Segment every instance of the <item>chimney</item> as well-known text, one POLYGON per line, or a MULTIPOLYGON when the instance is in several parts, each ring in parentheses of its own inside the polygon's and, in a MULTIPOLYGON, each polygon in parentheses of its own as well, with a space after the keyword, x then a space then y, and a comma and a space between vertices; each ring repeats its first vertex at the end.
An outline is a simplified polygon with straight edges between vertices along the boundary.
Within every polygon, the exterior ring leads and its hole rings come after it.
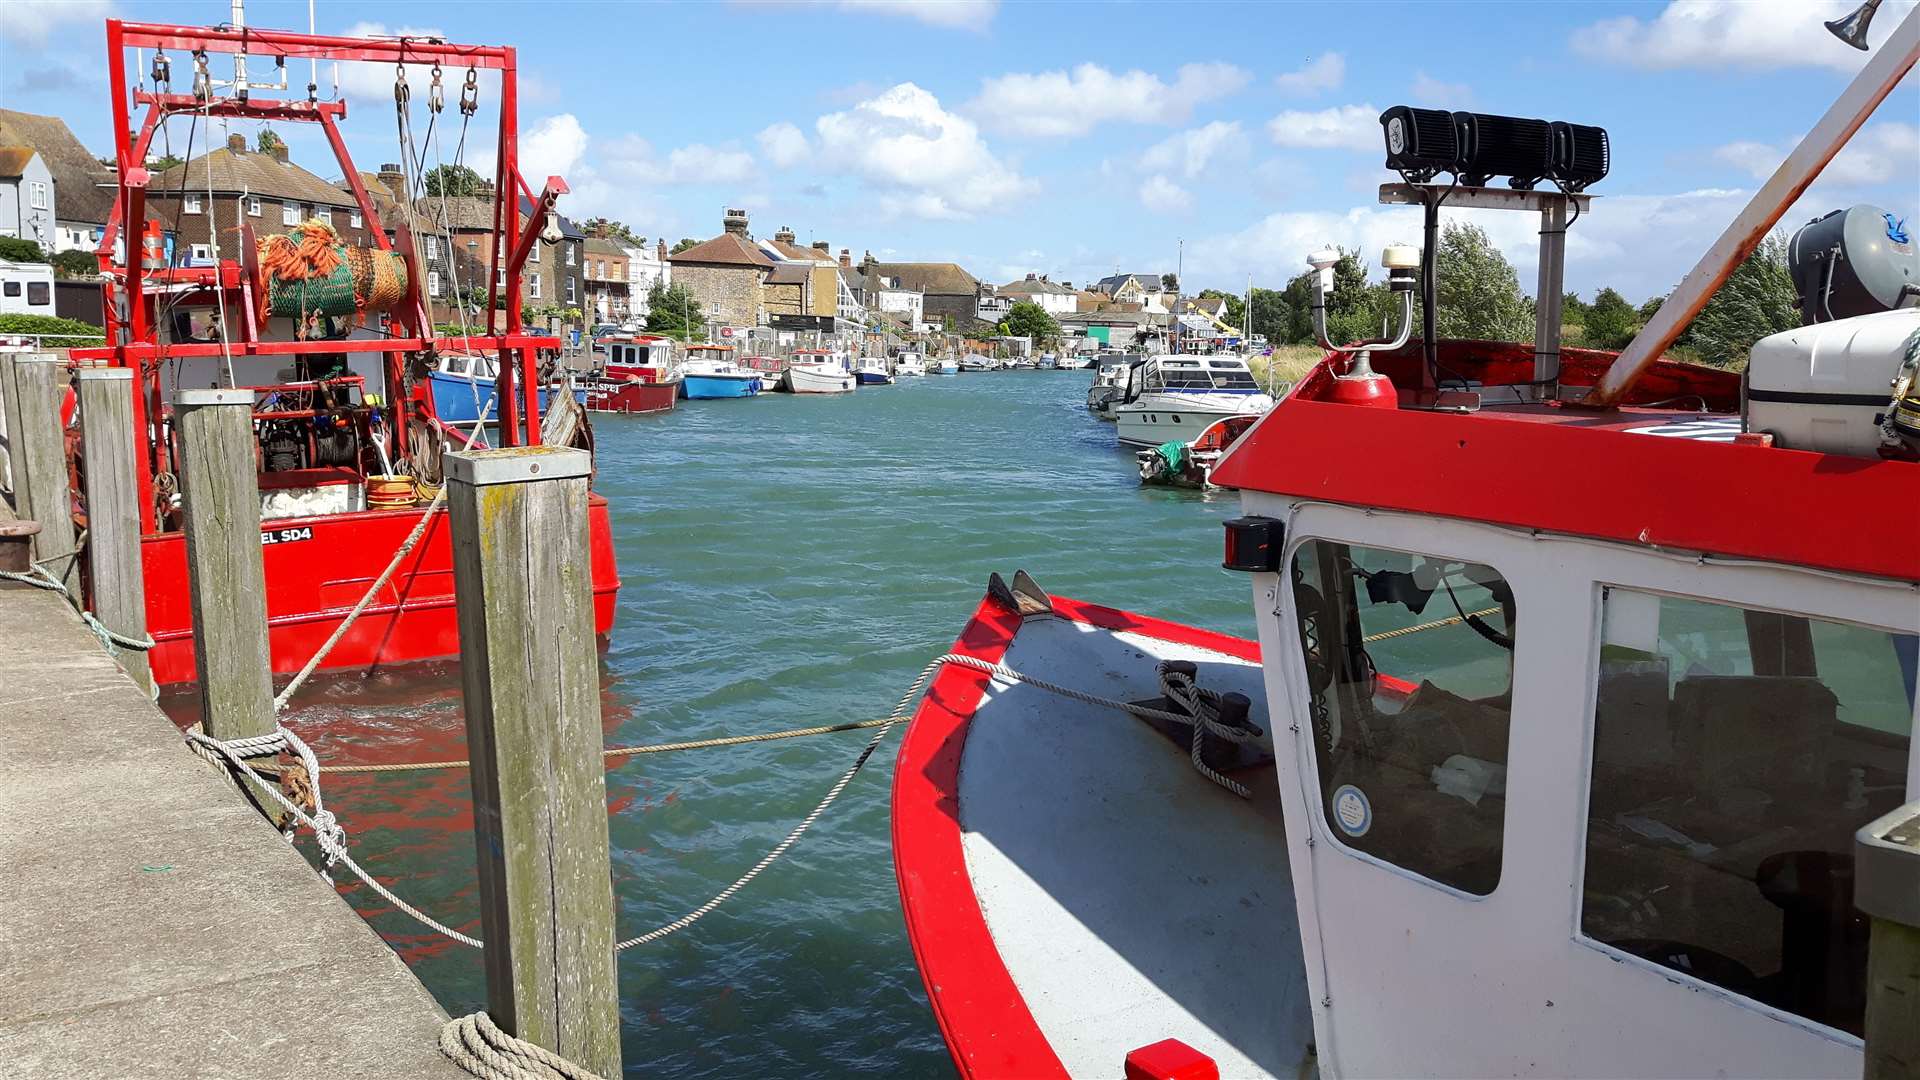
POLYGON ((792 245, 796 243, 796 234, 788 227, 784 226, 776 232, 773 239, 777 243, 792 245))
POLYGON ((288 148, 283 144, 275 144, 270 151, 273 157, 279 162, 284 164, 288 162, 289 158, 288 148))
POLYGON ((723 228, 725 232, 744 237, 748 236, 748 212, 742 209, 728 208, 723 213, 723 228))
POLYGON ((1025 277, 1025 280, 1031 282, 1038 280, 1036 274, 1032 272, 1028 272, 1025 277))
POLYGON ((375 178, 396 198, 404 198, 405 178, 398 163, 382 163, 375 178))
POLYGON ((811 249, 831 258, 831 252, 830 243, 823 241, 816 241, 811 244, 811 249))
POLYGON ((663 238, 656 241, 656 257, 657 261, 664 263, 668 256, 668 250, 663 238))
POLYGON ((238 153, 244 153, 246 150, 246 138, 243 134, 237 133, 231 133, 227 139, 227 147, 231 152, 238 153))
POLYGON ((839 254, 839 265, 846 268, 852 268, 850 249, 842 248, 839 254))

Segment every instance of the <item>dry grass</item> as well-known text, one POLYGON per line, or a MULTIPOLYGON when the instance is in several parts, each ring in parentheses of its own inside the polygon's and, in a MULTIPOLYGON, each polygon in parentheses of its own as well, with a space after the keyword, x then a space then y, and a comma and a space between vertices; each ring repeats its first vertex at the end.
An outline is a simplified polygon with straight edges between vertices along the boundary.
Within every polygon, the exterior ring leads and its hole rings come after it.
POLYGON ((1256 379, 1264 387, 1278 384, 1289 385, 1303 377, 1325 354, 1324 350, 1312 345, 1288 345, 1276 347, 1271 357, 1252 357, 1249 362, 1256 379))

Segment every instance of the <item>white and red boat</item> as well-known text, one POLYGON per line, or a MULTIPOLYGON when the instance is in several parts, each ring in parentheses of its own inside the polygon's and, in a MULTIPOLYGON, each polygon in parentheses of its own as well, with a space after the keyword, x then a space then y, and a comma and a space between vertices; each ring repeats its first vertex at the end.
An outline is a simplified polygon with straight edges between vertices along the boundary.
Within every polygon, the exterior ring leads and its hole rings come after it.
POLYGON ((673 340, 658 335, 615 335, 600 340, 594 347, 602 356, 594 370, 579 379, 588 411, 628 415, 672 411, 679 397, 679 377, 672 362, 673 340))
MULTIPOLYGON (((1224 566, 1249 573, 1257 643, 1046 595, 1029 581, 988 594, 930 688, 903 741, 894 784, 894 853, 904 918, 938 1023, 963 1077, 1852 1076, 1862 1073, 1869 962, 1889 946, 1854 909, 1854 832, 1920 794, 1915 674, 1920 661, 1920 317, 1904 284, 1920 264, 1893 218, 1877 234, 1808 246, 1839 269, 1801 275, 1803 310, 1829 320, 1757 344, 1748 376, 1666 360, 1662 351, 1920 53, 1920 12, 1904 23, 1631 346, 1620 354, 1459 340, 1334 350, 1217 463, 1213 482, 1240 489, 1245 515, 1227 523, 1224 566)), ((1448 200, 1565 213, 1574 195, 1461 188, 1448 200)), ((1426 202, 1424 182, 1383 188, 1383 202, 1426 202)))
MULTIPOLYGON (((277 673, 299 669, 358 603, 426 514, 421 540, 327 658, 324 668, 354 668, 453 655, 458 647, 447 515, 431 501, 442 451, 468 441, 437 417, 426 373, 439 353, 485 354, 499 371, 499 446, 541 443, 541 359, 560 349, 560 339, 527 332, 522 321, 522 270, 567 185, 555 176, 534 196, 517 170, 517 63, 510 47, 457 45, 433 37, 341 38, 250 27, 201 28, 108 20, 106 26, 119 187, 100 248, 108 347, 73 351, 74 361, 130 368, 135 372, 134 429, 152 671, 161 684, 195 679, 188 577, 179 509, 171 394, 178 387, 232 386, 254 390, 271 659, 277 673), (244 58, 271 68, 292 59, 395 66, 441 64, 473 88, 475 110, 498 112, 490 308, 500 313, 484 331, 454 338, 434 335, 412 230, 432 228, 398 204, 375 205, 338 129, 345 101, 272 97, 273 85, 243 82, 244 58), (256 235, 250 219, 222 232, 213 266, 167 266, 160 220, 151 220, 148 161, 159 129, 171 119, 213 122, 318 124, 332 150, 369 242, 349 246, 323 222, 304 221, 288 239, 256 235), (129 85, 128 66, 137 56, 153 61, 153 89, 129 85), (472 75, 497 71, 497 101, 483 101, 472 75), (208 70, 234 58, 238 91, 208 70)), ((618 580, 605 500, 590 495, 591 572, 597 632, 611 628, 618 580)))

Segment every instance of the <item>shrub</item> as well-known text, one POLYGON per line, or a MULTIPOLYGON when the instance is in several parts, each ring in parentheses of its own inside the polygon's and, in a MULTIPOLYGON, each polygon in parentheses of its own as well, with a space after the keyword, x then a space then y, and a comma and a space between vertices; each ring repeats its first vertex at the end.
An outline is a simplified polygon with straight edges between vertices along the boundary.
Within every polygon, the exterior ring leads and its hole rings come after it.
POLYGON ((104 345, 102 328, 80 321, 52 316, 28 314, 0 314, 0 335, 36 335, 54 338, 46 343, 48 348, 72 348, 104 345))

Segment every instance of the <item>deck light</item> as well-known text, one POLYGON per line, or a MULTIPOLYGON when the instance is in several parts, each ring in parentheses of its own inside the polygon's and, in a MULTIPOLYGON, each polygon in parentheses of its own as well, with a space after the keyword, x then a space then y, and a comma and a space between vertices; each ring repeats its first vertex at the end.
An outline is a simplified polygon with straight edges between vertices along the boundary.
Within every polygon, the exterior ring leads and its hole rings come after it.
POLYGON ((1841 19, 1827 21, 1823 24, 1838 38, 1855 49, 1867 51, 1866 37, 1870 23, 1882 0, 1866 0, 1854 12, 1841 19))
POLYGON ((1386 167, 1397 172, 1409 183, 1425 183, 1440 172, 1453 171, 1458 160, 1458 134, 1451 113, 1444 110, 1415 108, 1402 105, 1387 109, 1379 118, 1383 127, 1387 148, 1386 167))
POLYGON ((1547 178, 1553 180, 1565 191, 1578 192, 1606 176, 1610 166, 1610 140, 1604 128, 1556 121, 1551 124, 1552 154, 1547 178))
POLYGON ((1279 519, 1255 515, 1234 518, 1224 522, 1225 542, 1223 568, 1250 573, 1275 572, 1279 569, 1281 552, 1284 541, 1284 524, 1279 519))
POLYGON ((1483 186, 1495 176, 1508 176, 1510 186, 1518 190, 1530 190, 1547 175, 1551 164, 1553 143, 1551 126, 1543 120, 1456 111, 1453 116, 1458 135, 1459 155, 1456 172, 1463 186, 1483 186))

